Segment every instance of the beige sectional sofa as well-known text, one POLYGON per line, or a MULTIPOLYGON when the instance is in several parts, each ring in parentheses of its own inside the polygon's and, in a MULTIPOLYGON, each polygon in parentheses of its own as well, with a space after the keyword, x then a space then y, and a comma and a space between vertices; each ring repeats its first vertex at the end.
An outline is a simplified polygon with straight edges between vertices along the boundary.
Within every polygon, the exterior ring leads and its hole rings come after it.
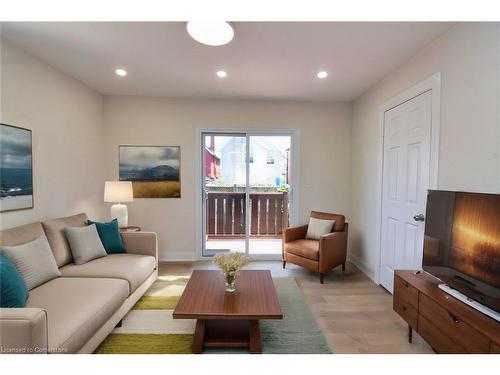
POLYGON ((35 223, 0 231, 0 246, 15 246, 32 241, 44 234, 47 238, 60 271, 62 275, 31 290, 25 308, 0 308, 0 349, 2 353, 92 353, 121 320, 157 278, 157 241, 156 234, 151 232, 130 232, 121 234, 127 254, 110 254, 105 257, 96 259, 81 265, 74 264, 69 246, 64 235, 64 226, 85 226, 88 218, 84 213, 69 217, 35 223))

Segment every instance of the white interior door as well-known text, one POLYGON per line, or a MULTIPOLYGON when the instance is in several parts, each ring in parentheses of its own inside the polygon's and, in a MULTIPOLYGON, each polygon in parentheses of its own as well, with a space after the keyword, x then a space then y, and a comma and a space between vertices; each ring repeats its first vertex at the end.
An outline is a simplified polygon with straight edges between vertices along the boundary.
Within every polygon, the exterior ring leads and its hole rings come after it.
POLYGON ((424 229, 424 218, 427 190, 429 186, 430 174, 431 118, 432 92, 428 91, 385 112, 384 119, 384 137, 382 207, 380 284, 392 293, 394 273, 394 269, 421 269, 424 229))

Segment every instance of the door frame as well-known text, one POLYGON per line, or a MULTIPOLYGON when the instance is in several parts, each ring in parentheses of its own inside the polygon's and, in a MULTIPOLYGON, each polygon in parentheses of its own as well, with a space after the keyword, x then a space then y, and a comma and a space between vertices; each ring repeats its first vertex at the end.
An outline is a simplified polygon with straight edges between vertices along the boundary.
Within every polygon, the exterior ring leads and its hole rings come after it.
POLYGON ((439 152, 440 142, 441 84, 441 73, 437 72, 430 77, 386 101, 379 108, 378 147, 376 192, 377 200, 376 209, 377 219, 375 223, 376 231, 376 261, 374 277, 374 281, 380 285, 380 275, 382 244, 382 209, 383 187, 384 141, 385 113, 390 110, 428 91, 431 91, 431 128, 429 182, 429 189, 437 189, 438 185, 439 152))
MULTIPOLYGON (((195 188, 194 195, 196 215, 195 224, 196 228, 195 232, 196 238, 196 252, 197 260, 204 260, 209 261, 213 258, 203 256, 203 240, 205 232, 204 223, 204 219, 202 188, 203 169, 202 162, 202 137, 203 133, 213 133, 222 135, 226 134, 235 133, 244 134, 248 136, 291 136, 291 154, 290 159, 292 180, 290 185, 291 189, 291 193, 289 199, 291 206, 289 213, 289 221, 291 226, 297 225, 299 219, 300 185, 300 170, 299 166, 300 158, 300 130, 296 128, 228 128, 220 126, 212 126, 210 127, 196 127, 195 132, 196 141, 195 144, 195 188)), ((272 260, 281 259, 281 254, 278 256, 273 254, 267 255, 251 256, 257 260, 272 260)), ((249 164, 246 162, 247 174, 248 178, 248 172, 249 164)), ((247 144, 247 153, 249 146, 248 141, 247 144)), ((248 215, 248 209, 245 214, 248 215)))

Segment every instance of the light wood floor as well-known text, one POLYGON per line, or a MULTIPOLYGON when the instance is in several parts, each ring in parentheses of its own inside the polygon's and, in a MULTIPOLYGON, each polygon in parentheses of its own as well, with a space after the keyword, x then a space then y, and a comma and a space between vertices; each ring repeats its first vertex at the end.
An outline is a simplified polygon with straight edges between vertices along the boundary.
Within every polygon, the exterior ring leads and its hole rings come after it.
MULTIPOLYGON (((294 277, 305 296, 307 302, 334 353, 433 353, 430 347, 414 332, 414 339, 412 344, 408 343, 406 323, 392 310, 392 295, 381 287, 375 284, 353 265, 348 263, 345 274, 338 268, 326 275, 324 285, 319 284, 319 275, 289 263, 283 271, 281 261, 266 261, 264 262, 253 262, 247 267, 254 269, 267 269, 271 270, 273 277, 294 277)), ((161 263, 159 269, 160 275, 189 275, 193 269, 216 268, 211 262, 200 262, 183 263, 161 263)))

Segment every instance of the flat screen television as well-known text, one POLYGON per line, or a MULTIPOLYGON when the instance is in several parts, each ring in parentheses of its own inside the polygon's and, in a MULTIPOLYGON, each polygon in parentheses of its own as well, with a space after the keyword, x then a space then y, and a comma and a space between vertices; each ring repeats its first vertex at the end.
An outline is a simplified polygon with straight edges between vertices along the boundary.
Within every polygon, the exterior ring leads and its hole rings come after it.
POLYGON ((427 199, 423 259, 423 269, 439 279, 453 289, 495 311, 500 313, 500 195, 478 193, 429 190, 427 199))

